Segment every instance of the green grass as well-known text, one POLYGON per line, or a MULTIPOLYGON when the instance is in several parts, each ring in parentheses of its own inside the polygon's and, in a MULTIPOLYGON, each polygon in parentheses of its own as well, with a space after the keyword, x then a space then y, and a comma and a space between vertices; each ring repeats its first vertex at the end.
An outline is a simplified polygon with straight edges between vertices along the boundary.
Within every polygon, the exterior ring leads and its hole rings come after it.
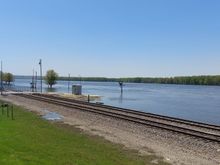
POLYGON ((0 110, 0 165, 65 165, 141 165, 152 164, 151 161, 157 159, 159 160, 159 164, 165 164, 160 160, 162 159, 155 156, 148 156, 144 157, 140 156, 134 151, 126 150, 122 146, 113 144, 97 136, 90 136, 70 126, 59 123, 53 123, 43 120, 38 116, 19 107, 15 107, 14 114, 15 120, 6 117, 6 114, 3 117, 0 110))

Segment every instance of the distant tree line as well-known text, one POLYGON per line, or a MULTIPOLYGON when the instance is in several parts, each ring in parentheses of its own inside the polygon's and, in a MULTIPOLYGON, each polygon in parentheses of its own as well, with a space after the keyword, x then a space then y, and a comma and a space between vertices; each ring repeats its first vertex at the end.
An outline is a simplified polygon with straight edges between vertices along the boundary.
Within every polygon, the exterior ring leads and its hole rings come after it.
POLYGON ((126 78, 114 78, 96 77, 70 77, 70 79, 67 77, 59 77, 59 80, 63 80, 80 81, 88 81, 107 82, 120 82, 118 81, 137 83, 149 83, 168 84, 176 84, 195 85, 220 85, 220 75, 215 75, 217 76, 191 76, 177 77, 159 78, 142 77, 126 78))
POLYGON ((74 81, 87 81, 102 82, 117 82, 118 79, 116 78, 112 78, 98 77, 69 77, 71 78, 67 77, 59 77, 59 81, 60 80, 68 81, 66 80, 74 81))

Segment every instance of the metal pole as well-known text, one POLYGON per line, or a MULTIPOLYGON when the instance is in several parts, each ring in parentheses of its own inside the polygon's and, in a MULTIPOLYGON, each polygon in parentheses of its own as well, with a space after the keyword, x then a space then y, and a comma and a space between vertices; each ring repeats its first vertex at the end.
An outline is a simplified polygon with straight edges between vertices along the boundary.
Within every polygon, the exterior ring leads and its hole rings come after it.
POLYGON ((81 81, 82 81, 81 75, 79 75, 80 86, 81 85, 82 85, 81 81))
POLYGON ((37 70, 35 73, 35 90, 37 93, 37 70))
POLYGON ((34 80, 35 82, 34 77, 34 70, 33 68, 33 73, 32 78, 31 89, 33 93, 34 91, 34 80))
POLYGON ((1 95, 3 95, 3 65, 1 60, 1 95))
POLYGON ((90 102, 90 95, 88 95, 88 102, 90 102))
POLYGON ((68 94, 70 90, 70 73, 68 76, 68 94))
POLYGON ((33 68, 33 73, 32 80, 33 86, 34 88, 35 77, 34 76, 34 72, 35 72, 33 68))
POLYGON ((40 74, 41 86, 41 94, 42 92, 42 62, 41 58, 39 63, 40 67, 40 74))

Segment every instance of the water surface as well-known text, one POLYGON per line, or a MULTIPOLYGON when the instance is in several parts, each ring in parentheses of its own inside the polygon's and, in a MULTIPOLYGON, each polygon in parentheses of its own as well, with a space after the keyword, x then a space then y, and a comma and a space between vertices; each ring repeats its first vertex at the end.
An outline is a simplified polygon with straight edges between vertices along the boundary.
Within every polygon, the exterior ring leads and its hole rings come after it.
MULTIPOLYGON (((164 115, 186 119, 220 125, 220 86, 205 86, 183 85, 176 85, 154 84, 147 84, 125 83, 123 94, 121 94, 120 89, 118 83, 112 82, 71 82, 71 84, 82 84, 83 88, 83 94, 101 95, 101 100, 104 104, 121 107, 159 114, 164 115)), ((54 87, 53 91, 58 92, 63 92, 67 93, 72 91, 68 91, 68 81, 59 81, 54 87)), ((16 79, 14 83, 17 86, 29 88, 31 80, 25 79, 16 79)), ((47 87, 48 86, 44 85, 44 91, 47 91, 47 87)), ((39 82, 38 85, 39 88, 39 82)))

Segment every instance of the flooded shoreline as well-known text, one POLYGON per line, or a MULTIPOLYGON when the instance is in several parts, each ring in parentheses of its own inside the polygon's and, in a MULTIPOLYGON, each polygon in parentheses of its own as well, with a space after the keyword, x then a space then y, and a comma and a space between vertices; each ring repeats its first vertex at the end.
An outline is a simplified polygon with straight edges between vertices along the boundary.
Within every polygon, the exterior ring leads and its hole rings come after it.
MULTIPOLYGON (((121 94, 119 85, 115 82, 81 82, 83 94, 86 96, 89 95, 95 95, 100 96, 100 101, 107 105, 110 105, 125 108, 164 115, 186 119, 191 120, 208 123, 220 125, 220 87, 216 86, 205 86, 183 85, 176 85, 154 84, 148 84, 126 83, 125 84, 123 93, 121 94)), ((68 92, 68 81, 59 81, 54 87, 54 92, 63 93, 71 93, 71 88, 68 92)), ((29 84, 31 80, 25 79, 16 79, 14 83, 15 86, 23 86, 29 88, 29 84)), ((71 82, 71 84, 79 84, 80 82, 71 82)), ((44 83, 44 90, 47 91, 47 87, 44 83)))

